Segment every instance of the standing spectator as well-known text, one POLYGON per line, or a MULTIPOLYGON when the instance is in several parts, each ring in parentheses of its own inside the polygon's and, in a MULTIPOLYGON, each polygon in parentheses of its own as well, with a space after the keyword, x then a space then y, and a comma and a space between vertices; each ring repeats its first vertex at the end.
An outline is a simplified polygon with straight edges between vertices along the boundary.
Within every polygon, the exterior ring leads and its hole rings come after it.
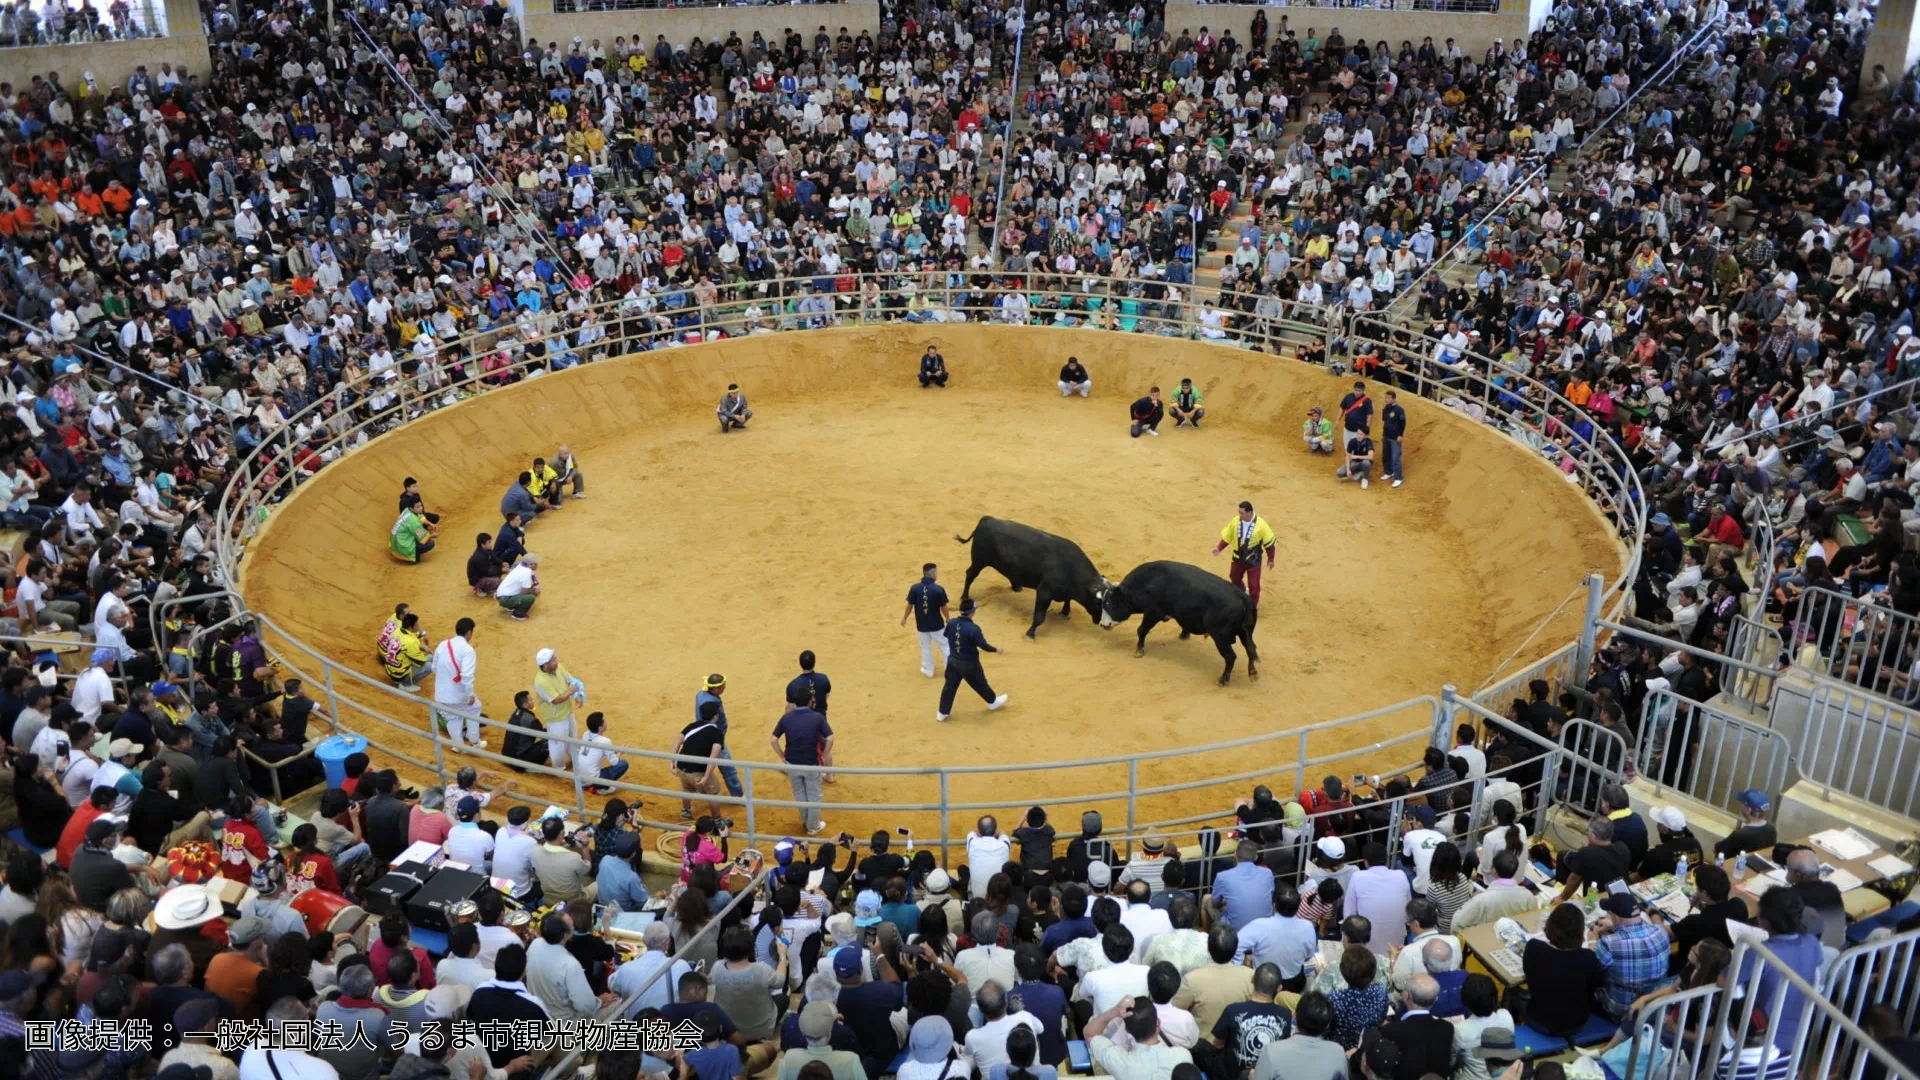
MULTIPOLYGON (((1397 402, 1397 392, 1390 389, 1385 394, 1386 403, 1382 410, 1382 432, 1381 447, 1384 457, 1382 469, 1383 475, 1391 477, 1391 487, 1396 488, 1402 486, 1404 479, 1404 439, 1407 421, 1404 407, 1397 402)), ((1484 772, 1484 758, 1481 767, 1484 772)))

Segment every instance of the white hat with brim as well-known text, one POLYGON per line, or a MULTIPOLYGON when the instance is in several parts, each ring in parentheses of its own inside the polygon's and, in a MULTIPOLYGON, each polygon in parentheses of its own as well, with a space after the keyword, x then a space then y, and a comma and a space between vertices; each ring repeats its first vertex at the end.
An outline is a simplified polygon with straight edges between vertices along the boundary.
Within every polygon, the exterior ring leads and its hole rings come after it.
POLYGON ((223 909, 220 901, 203 886, 194 883, 176 887, 163 894, 155 904, 153 918, 157 928, 169 930, 184 930, 199 926, 223 916, 223 909))

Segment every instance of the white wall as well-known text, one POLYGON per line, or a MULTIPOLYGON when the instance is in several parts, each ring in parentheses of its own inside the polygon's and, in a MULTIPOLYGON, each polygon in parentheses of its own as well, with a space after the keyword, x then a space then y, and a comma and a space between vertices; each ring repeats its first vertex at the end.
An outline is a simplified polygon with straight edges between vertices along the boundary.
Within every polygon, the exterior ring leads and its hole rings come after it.
MULTIPOLYGON (((1509 42, 1527 36, 1530 13, 1515 0, 1507 0, 1509 9, 1490 14, 1479 14, 1321 7, 1265 6, 1271 35, 1279 36, 1284 18, 1287 27, 1303 38, 1310 27, 1323 36, 1336 25, 1348 41, 1385 39, 1396 48, 1403 39, 1418 44, 1429 35, 1438 46, 1451 36, 1467 51, 1481 54, 1497 37, 1509 42)), ((1205 25, 1217 36, 1228 28, 1244 46, 1256 7, 1252 4, 1202 4, 1187 0, 1167 0, 1166 25, 1169 37, 1177 37, 1182 30, 1195 33, 1205 25)))

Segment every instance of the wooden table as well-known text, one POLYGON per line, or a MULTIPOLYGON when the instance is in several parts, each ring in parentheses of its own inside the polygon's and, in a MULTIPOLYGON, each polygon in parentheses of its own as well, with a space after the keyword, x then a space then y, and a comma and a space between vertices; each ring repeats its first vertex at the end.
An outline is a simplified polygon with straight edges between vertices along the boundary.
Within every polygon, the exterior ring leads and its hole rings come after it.
MULTIPOLYGON (((1862 886, 1842 893, 1844 909, 1851 920, 1860 920, 1883 912, 1891 908, 1891 902, 1881 893, 1865 886, 1883 879, 1883 875, 1866 864, 1890 853, 1877 847, 1862 860, 1841 860, 1812 844, 1809 837, 1786 841, 1791 846, 1808 848, 1814 852, 1823 863, 1851 873, 1862 882, 1862 886)), ((1757 914, 1759 893, 1749 890, 1748 883, 1761 876, 1750 871, 1748 878, 1734 885, 1734 894, 1747 903, 1751 912, 1757 914)))
MULTIPOLYGON (((1506 946, 1495 932, 1495 921, 1481 924, 1456 932, 1466 952, 1477 957, 1482 965, 1495 980, 1505 986, 1524 986, 1524 975, 1517 971, 1509 972, 1493 959, 1494 953, 1506 946)), ((1541 931, 1550 908, 1543 908, 1512 917, 1531 934, 1541 931)))

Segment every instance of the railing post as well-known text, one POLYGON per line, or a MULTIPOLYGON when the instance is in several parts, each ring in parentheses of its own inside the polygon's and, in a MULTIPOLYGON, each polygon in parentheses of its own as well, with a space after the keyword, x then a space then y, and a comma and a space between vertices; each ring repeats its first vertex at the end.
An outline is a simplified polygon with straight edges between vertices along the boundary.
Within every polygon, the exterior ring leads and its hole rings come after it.
POLYGON ((1405 797, 1390 802, 1389 819, 1384 840, 1389 852, 1389 864, 1397 870, 1401 862, 1401 845, 1393 841, 1399 836, 1405 807, 1405 797))
POLYGON ((570 743, 568 749, 567 760, 575 794, 575 806, 580 815, 583 823, 587 821, 588 810, 586 805, 583 781, 577 768, 573 767, 576 751, 570 743))
POLYGON ((1441 689, 1441 698, 1435 709, 1434 729, 1431 744, 1443 750, 1449 749, 1451 734, 1454 724, 1453 720, 1456 710, 1457 689, 1452 683, 1446 683, 1441 689))
POLYGON ((1299 748, 1296 767, 1296 777, 1294 788, 1296 792, 1305 790, 1307 786, 1305 769, 1308 761, 1308 734, 1305 730, 1299 734, 1299 748))
POLYGON ((433 707, 429 705, 427 709, 428 713, 428 725, 434 748, 435 771, 438 783, 443 787, 446 782, 445 752, 442 735, 433 707))
MULTIPOLYGON (((757 837, 755 800, 754 795, 754 770, 751 762, 739 762, 737 766, 741 775, 745 817, 747 825, 747 837, 749 844, 757 837)), ((804 831, 805 821, 805 811, 803 807, 802 812, 804 831)))
POLYGON ((1577 671, 1585 671, 1593 660, 1597 644, 1598 622, 1602 615, 1605 586, 1605 580, 1601 574, 1590 574, 1586 580, 1588 591, 1587 603, 1580 636, 1577 671))
POLYGON ((1126 849, 1128 857, 1131 858, 1131 847, 1136 820, 1136 809, 1138 784, 1139 764, 1138 757, 1128 760, 1128 778, 1126 812, 1126 822, 1127 834, 1126 849))
POLYGON ((1469 838, 1477 837, 1483 825, 1481 807, 1482 800, 1486 784, 1486 775, 1483 771, 1481 776, 1474 778, 1470 793, 1471 801, 1468 812, 1468 823, 1466 834, 1469 838))
POLYGON ((335 690, 333 678, 333 663, 324 661, 322 667, 325 689, 328 700, 329 715, 335 733, 340 732, 340 714, 337 695, 335 690))
POLYGON ((1532 835, 1541 836, 1545 831, 1559 776, 1560 764, 1562 752, 1557 748, 1547 753, 1542 769, 1540 790, 1537 797, 1536 814, 1532 835))
POLYGON ((938 773, 939 783, 940 847, 940 862, 943 869, 948 867, 948 852, 950 832, 949 826, 950 822, 949 775, 945 769, 940 769, 938 773))

